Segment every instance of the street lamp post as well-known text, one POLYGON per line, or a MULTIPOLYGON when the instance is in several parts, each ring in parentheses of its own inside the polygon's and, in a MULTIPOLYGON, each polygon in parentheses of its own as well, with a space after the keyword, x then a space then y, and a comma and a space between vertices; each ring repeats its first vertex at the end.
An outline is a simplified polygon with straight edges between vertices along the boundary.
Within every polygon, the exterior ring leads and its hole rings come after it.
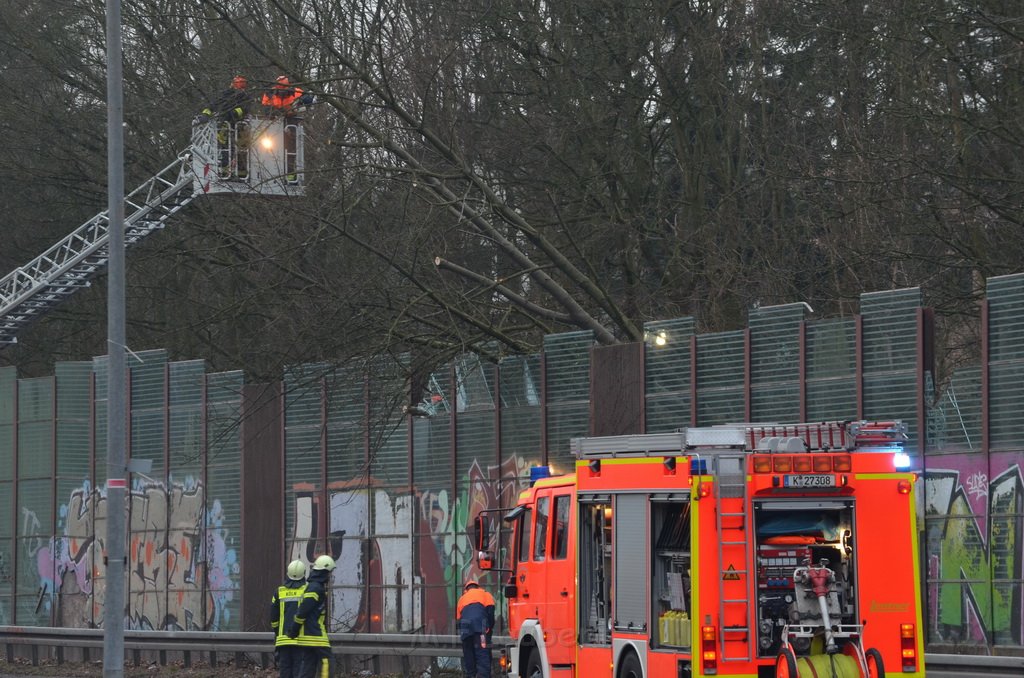
POLYGON ((107 517, 105 594, 103 619, 104 637, 103 676, 107 678, 121 678, 124 672, 125 542, 125 497, 127 487, 125 453, 126 432, 125 381, 125 276, 123 140, 123 87, 120 0, 106 0, 108 177, 108 353, 107 474, 107 517))

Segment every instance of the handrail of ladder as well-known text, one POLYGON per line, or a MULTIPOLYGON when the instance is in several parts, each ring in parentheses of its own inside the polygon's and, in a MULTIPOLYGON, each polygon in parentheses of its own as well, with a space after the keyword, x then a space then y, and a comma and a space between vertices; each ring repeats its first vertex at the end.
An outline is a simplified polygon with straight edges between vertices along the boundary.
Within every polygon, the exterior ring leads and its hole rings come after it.
MULTIPOLYGON (((107 243, 109 232, 108 212, 104 211, 90 219, 62 240, 25 265, 17 268, 0 280, 0 317, 4 316, 45 287, 53 283, 107 243)), ((190 146, 173 162, 124 197, 126 226, 134 224, 192 183, 191 161, 192 147, 190 146)))

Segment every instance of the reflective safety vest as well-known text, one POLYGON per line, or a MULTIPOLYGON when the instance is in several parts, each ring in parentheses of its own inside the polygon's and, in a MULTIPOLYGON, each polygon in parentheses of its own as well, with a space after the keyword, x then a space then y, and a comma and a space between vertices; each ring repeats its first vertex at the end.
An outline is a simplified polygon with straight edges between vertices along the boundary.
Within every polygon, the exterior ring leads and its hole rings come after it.
POLYGON ((298 640, 287 637, 287 630, 294 620, 306 590, 306 583, 293 582, 299 586, 286 584, 280 585, 272 599, 272 617, 271 626, 275 633, 275 646, 287 646, 300 644, 298 640))

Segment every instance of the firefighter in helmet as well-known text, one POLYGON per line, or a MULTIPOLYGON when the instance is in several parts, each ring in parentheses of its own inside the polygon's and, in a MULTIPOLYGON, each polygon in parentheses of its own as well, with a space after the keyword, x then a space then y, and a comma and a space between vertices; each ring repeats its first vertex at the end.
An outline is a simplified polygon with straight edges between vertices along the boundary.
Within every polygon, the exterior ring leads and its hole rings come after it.
POLYGON ((254 101, 245 76, 237 74, 232 80, 230 87, 220 93, 201 113, 194 122, 200 123, 215 119, 217 123, 216 140, 217 138, 218 163, 222 177, 228 178, 235 174, 240 180, 248 177, 248 146, 249 140, 248 127, 245 120, 254 101))
POLYGON ((495 602, 490 593, 480 587, 477 580, 471 578, 465 582, 463 594, 458 601, 457 610, 458 623, 463 653, 463 670, 466 678, 491 678, 491 636, 495 622, 495 602))
POLYGON ((289 637, 286 632, 292 624, 306 589, 306 564, 301 560, 293 560, 286 568, 287 579, 280 585, 272 598, 270 614, 271 627, 275 634, 275 656, 279 671, 280 678, 298 678, 302 676, 303 660, 308 654, 304 648, 300 647, 296 639, 289 637))
POLYGON ((247 78, 242 75, 236 75, 232 80, 230 87, 221 92, 201 113, 207 118, 216 118, 224 122, 235 123, 243 119, 249 111, 253 98, 247 87, 247 78))
POLYGON ((284 114, 283 136, 285 179, 287 183, 293 184, 298 182, 298 177, 296 169, 298 127, 300 118, 296 114, 296 109, 302 106, 307 106, 313 103, 314 96, 291 84, 288 76, 282 75, 277 77, 274 86, 262 96, 261 103, 270 114, 284 114))
POLYGON ((313 99, 312 95, 306 93, 300 88, 292 85, 286 75, 277 76, 274 86, 262 96, 261 102, 263 106, 269 109, 273 112, 291 114, 294 108, 300 105, 309 105, 313 99))
POLYGON ((306 661, 302 678, 328 678, 331 674, 331 660, 332 656, 326 623, 327 585, 336 564, 332 556, 322 555, 315 559, 300 604, 293 620, 287 630, 287 636, 295 641, 301 647, 306 649, 306 661))

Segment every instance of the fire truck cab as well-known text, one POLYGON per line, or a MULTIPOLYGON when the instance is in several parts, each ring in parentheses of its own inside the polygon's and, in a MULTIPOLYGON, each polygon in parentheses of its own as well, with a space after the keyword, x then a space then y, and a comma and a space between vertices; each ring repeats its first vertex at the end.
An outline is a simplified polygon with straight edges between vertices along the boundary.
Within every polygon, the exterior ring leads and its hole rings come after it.
MULTIPOLYGON (((503 661, 513 678, 741 676, 749 678, 826 676, 837 677, 924 676, 918 545, 914 495, 915 476, 901 447, 906 437, 902 422, 858 422, 783 425, 743 424, 697 428, 675 433, 574 439, 576 474, 536 480, 504 519, 511 526, 505 594, 510 634, 516 643, 505 650, 503 661)), ((486 514, 477 517, 481 567, 490 567, 495 544, 486 514)))

